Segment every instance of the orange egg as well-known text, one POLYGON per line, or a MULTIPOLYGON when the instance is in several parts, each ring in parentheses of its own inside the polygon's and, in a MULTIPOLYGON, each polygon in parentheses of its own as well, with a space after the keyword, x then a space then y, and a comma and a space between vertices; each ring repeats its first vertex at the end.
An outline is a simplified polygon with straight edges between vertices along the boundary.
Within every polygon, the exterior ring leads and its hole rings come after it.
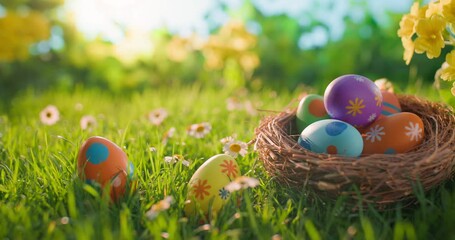
POLYGON ((110 184, 110 196, 113 201, 117 200, 124 195, 131 176, 132 176, 133 170, 132 164, 128 162, 127 156, 123 150, 115 144, 107 139, 102 137, 94 136, 96 137, 90 137, 81 147, 78 154, 78 174, 81 179, 89 182, 93 181, 99 183, 104 188, 106 184, 110 184))
POLYGON ((424 138, 424 126, 420 117, 410 112, 402 112, 387 116, 383 116, 368 127, 362 130, 362 137, 364 141, 364 146, 362 154, 375 154, 373 153, 383 154, 404 153, 409 151, 421 144, 424 138))
POLYGON ((381 113, 382 116, 388 116, 395 113, 401 112, 401 106, 398 99, 394 93, 392 92, 385 91, 381 91, 383 98, 381 113))

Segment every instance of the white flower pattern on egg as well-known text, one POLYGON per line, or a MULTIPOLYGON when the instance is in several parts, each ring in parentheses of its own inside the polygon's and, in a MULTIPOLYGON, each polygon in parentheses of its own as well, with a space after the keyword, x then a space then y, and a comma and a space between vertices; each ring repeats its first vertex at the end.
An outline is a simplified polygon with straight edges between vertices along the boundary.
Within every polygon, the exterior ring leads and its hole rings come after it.
POLYGON ((371 127, 369 132, 366 133, 366 140, 367 140, 373 143, 374 142, 377 140, 378 142, 382 140, 382 135, 385 135, 384 128, 383 126, 377 125, 373 127, 371 127))
POLYGON ((418 123, 409 122, 409 125, 407 126, 405 126, 406 133, 406 136, 410 137, 410 140, 413 141, 419 141, 422 137, 422 129, 420 128, 418 123))
POLYGON ((368 122, 373 122, 376 118, 377 117, 376 113, 374 113, 370 115, 368 119, 368 122))
POLYGON ((364 82, 365 80, 365 78, 361 76, 355 76, 354 79, 359 82, 364 82))

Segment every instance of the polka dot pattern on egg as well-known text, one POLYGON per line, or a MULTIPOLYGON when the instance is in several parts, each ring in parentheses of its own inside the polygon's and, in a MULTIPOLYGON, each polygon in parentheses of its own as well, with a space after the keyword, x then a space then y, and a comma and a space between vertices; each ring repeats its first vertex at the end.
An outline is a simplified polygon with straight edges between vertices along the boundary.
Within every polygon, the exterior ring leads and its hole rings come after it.
POLYGON ((325 129, 327 134, 330 136, 335 136, 339 135, 347 128, 347 124, 339 121, 334 121, 336 122, 332 122, 328 124, 327 124, 325 129))
POLYGON ((322 99, 312 99, 314 100, 309 103, 308 109, 310 113, 311 114, 316 117, 321 118, 326 116, 327 114, 326 109, 325 111, 324 103, 322 99))
POLYGON ((300 146, 304 147, 306 149, 311 150, 311 146, 310 142, 306 139, 299 138, 298 144, 299 142, 300 146))
POLYGON ((328 154, 337 154, 338 152, 337 147, 333 145, 329 145, 326 150, 328 154))
POLYGON ((92 143, 88 148, 86 152, 86 157, 90 163, 95 164, 99 164, 107 160, 107 159, 109 155, 109 151, 107 147, 104 144, 100 143, 92 143))
POLYGON ((395 154, 396 152, 397 151, 392 148, 389 148, 383 153, 388 154, 395 154))

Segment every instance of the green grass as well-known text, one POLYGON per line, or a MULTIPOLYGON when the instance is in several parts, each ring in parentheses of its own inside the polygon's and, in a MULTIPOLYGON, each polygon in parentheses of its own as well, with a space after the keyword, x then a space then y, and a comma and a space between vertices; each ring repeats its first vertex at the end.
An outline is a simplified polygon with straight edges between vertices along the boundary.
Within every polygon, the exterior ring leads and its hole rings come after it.
POLYGON ((280 92, 275 96, 272 90, 251 93, 209 89, 193 86, 150 90, 128 96, 114 96, 97 91, 77 90, 73 93, 53 92, 37 95, 32 90, 20 94, 10 104, 9 110, 0 113, 0 239, 160 239, 164 237, 171 239, 270 239, 276 235, 288 239, 455 239, 455 187, 452 180, 424 194, 417 186, 415 192, 417 203, 405 208, 399 203, 394 206, 394 210, 382 212, 372 207, 363 208, 355 212, 350 210, 343 198, 334 201, 322 199, 311 190, 303 187, 300 192, 279 185, 267 175, 256 155, 251 148, 248 155, 237 159, 243 174, 260 179, 259 187, 244 191, 240 206, 230 201, 215 218, 203 226, 197 218, 184 216, 183 208, 187 191, 187 184, 192 175, 205 160, 223 151, 220 139, 236 133, 239 140, 246 142, 254 138, 254 130, 262 117, 271 113, 265 111, 254 117, 243 111, 226 111, 226 99, 233 96, 250 100, 262 109, 281 111, 300 94, 301 89, 294 92, 280 92), (85 139, 94 135, 103 136, 123 147, 129 158, 134 163, 138 187, 138 191, 116 204, 111 204, 92 188, 78 179, 76 172, 76 159, 79 148, 85 139), (39 112, 48 104, 56 105, 60 109, 61 120, 53 126, 44 126, 39 119, 39 112), (213 129, 204 139, 192 138, 185 133, 187 125, 200 122, 211 122, 213 129), (163 212, 154 220, 147 219, 146 212, 154 204, 168 195, 173 196, 175 201, 167 211, 163 212), (145 117, 146 112, 159 107, 166 108, 170 115, 161 126, 152 126, 145 117), (79 119, 87 113, 98 118, 98 126, 91 132, 80 130, 79 119), (169 165, 164 162, 163 157, 179 153, 192 162, 188 168, 180 164, 169 165), (166 146, 161 143, 161 137, 170 127, 176 127, 177 133, 166 146), (79 111, 74 108, 79 102, 85 107, 79 111), (151 152, 149 147, 155 147, 157 151, 151 152))

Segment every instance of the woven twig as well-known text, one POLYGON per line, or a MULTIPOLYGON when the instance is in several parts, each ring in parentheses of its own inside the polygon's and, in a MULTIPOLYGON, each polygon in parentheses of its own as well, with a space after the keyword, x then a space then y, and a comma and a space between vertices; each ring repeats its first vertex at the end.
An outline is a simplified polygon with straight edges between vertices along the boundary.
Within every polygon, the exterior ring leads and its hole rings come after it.
POLYGON ((453 177, 455 170, 455 119, 453 111, 443 104, 427 101, 414 96, 398 95, 403 112, 413 112, 423 119, 425 131, 425 138, 423 143, 410 152, 397 154, 375 154, 353 158, 327 154, 318 154, 302 148, 297 142, 299 134, 295 125, 295 109, 283 112, 264 118, 255 132, 256 138, 255 147, 261 159, 268 174, 287 186, 299 189, 308 186, 331 198, 336 198, 342 195, 347 195, 353 202, 360 200, 364 203, 371 203, 381 206, 400 201, 414 198, 413 191, 413 185, 419 181, 425 191, 440 184, 453 177), (357 191, 354 190, 353 185, 357 186, 357 191))

